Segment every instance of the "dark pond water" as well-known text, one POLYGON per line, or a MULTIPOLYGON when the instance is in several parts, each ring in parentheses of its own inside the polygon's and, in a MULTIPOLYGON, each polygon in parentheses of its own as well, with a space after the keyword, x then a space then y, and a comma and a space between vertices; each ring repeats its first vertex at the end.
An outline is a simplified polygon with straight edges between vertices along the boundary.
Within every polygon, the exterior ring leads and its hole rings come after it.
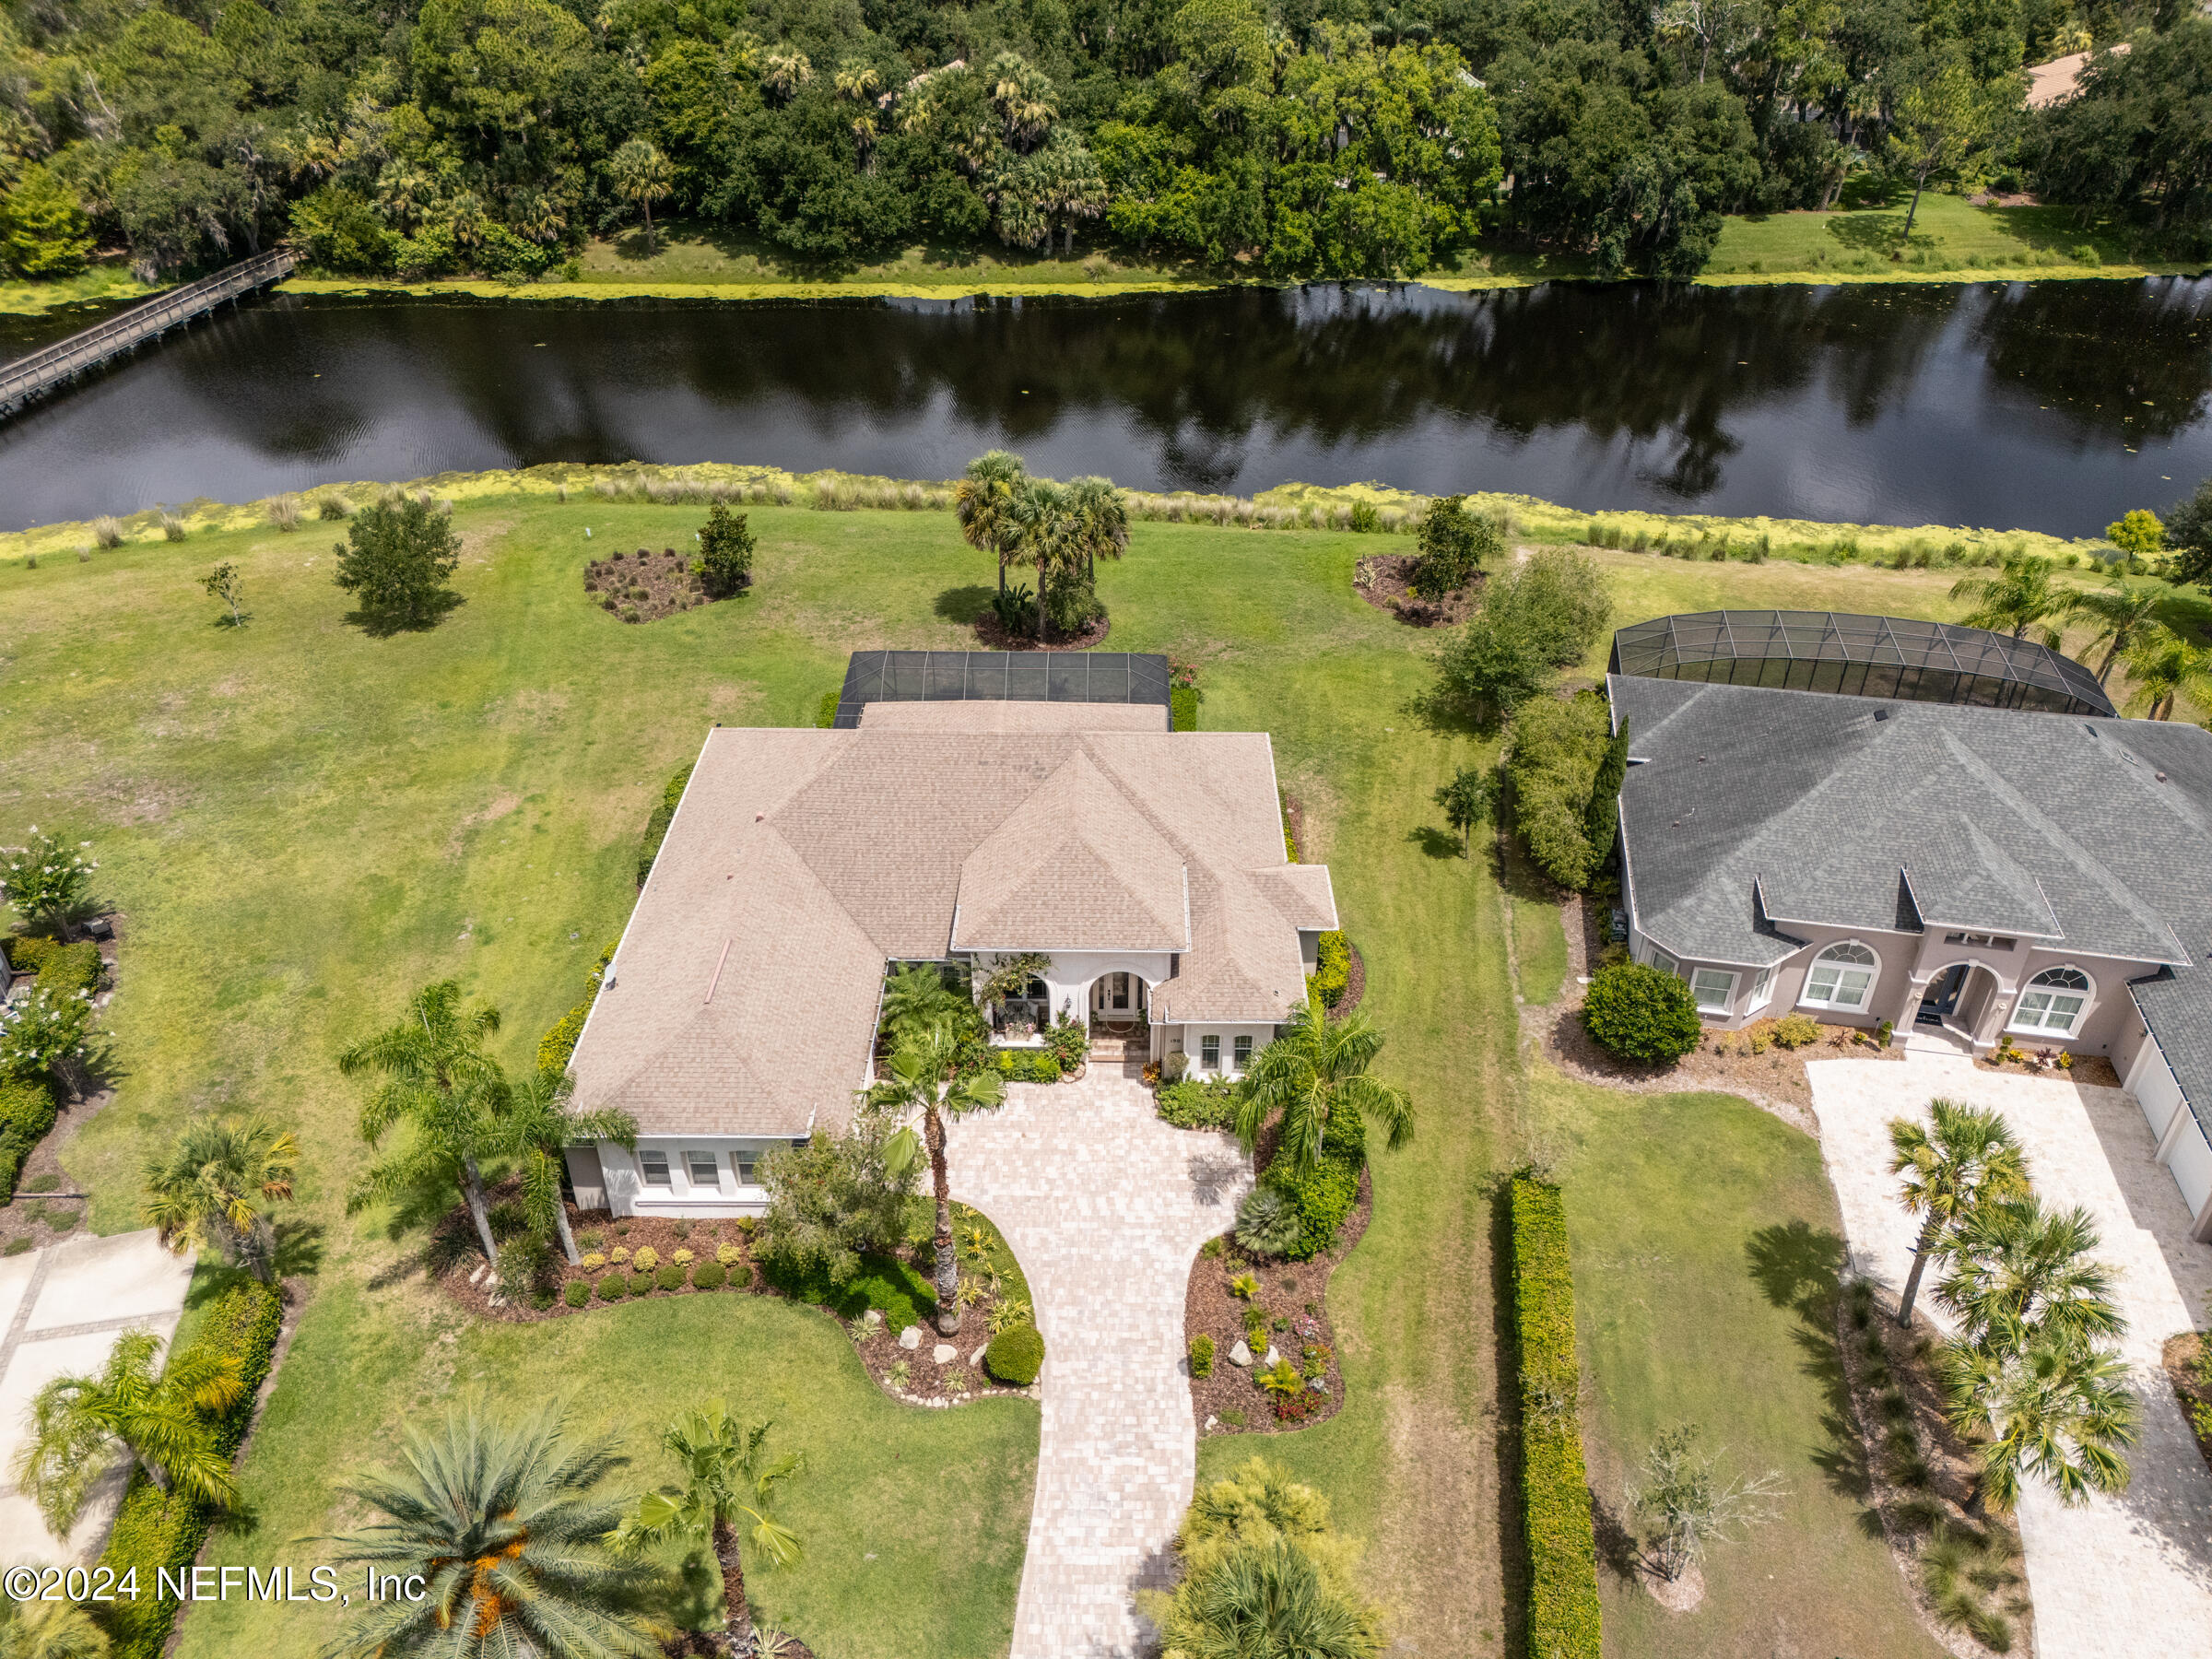
MULTIPOLYGON (((2128 507, 2168 502, 2212 470, 2212 279, 2007 285, 1663 289, 1567 285, 1471 296, 1365 285, 1080 301, 851 302, 814 306, 377 304, 270 300, 198 326, 0 427, 0 527, 208 497, 239 500, 329 479, 387 478, 550 461, 729 461, 945 478, 984 447, 1008 445, 1047 474, 1104 473, 1134 487, 1253 492, 1287 480, 1525 492, 1590 510, 1627 507, 2094 532, 2128 507)), ((0 359, 33 348, 61 327, 0 324, 0 359)))

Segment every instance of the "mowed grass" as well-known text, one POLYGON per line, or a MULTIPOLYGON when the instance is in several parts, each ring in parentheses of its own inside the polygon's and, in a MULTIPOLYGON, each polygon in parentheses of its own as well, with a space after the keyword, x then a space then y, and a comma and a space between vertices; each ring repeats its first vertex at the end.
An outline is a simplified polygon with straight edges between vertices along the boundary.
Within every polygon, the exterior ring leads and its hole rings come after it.
MULTIPOLYGON (((441 1194, 348 1218, 342 1195, 366 1158, 332 1053, 390 1018, 413 985, 449 974, 504 1008, 503 1055, 521 1066, 629 912, 637 835, 671 768, 694 753, 709 723, 806 724, 854 648, 963 645, 993 578, 945 514, 754 510, 760 585, 749 598, 629 628, 585 604, 579 571, 592 553, 688 544, 699 509, 494 498, 462 504, 464 605, 432 633, 368 638, 330 583, 332 525, 232 533, 0 569, 0 830, 35 822, 97 841, 103 890, 124 912, 117 1095, 66 1154, 104 1231, 134 1227, 140 1167, 195 1111, 252 1106, 300 1133, 300 1218, 320 1230, 318 1286, 243 1473, 248 1522, 216 1541, 217 1561, 314 1560, 310 1537, 359 1521, 330 1488, 466 1389, 518 1404, 560 1394, 586 1424, 621 1424, 653 1479, 653 1435, 670 1409, 712 1393, 779 1421, 817 1466, 791 1501, 811 1547, 799 1569, 755 1580, 764 1606, 827 1655, 991 1655, 1006 1644, 1033 1476, 1036 1415, 1028 1406, 928 1414, 889 1407, 827 1324, 801 1311, 724 1297, 640 1304, 542 1326, 476 1327, 424 1286, 411 1260, 441 1194), (229 630, 196 581, 218 559, 242 567, 252 623, 229 630)), ((1510 1652, 1512 1496, 1500 1489, 1488 1177, 1539 1144, 1516 1032, 1504 887, 1492 861, 1456 857, 1430 796, 1456 766, 1494 758, 1495 738, 1419 713, 1435 641, 1360 603, 1349 582, 1365 537, 1145 524, 1100 582, 1115 618, 1109 649, 1170 651, 1202 664, 1206 727, 1273 731, 1282 784, 1305 805, 1312 856, 1331 864, 1344 916, 1368 960, 1368 1006, 1388 1039, 1380 1071, 1413 1092, 1420 1126, 1411 1148, 1376 1158, 1377 1218, 1331 1291, 1350 1397, 1330 1423, 1293 1435, 1206 1441, 1202 1474, 1265 1451, 1330 1493, 1403 1640, 1428 1653, 1510 1652)), ((1786 1213, 1828 1227, 1817 1191, 1713 1180, 1693 1125, 1650 1129, 1649 1103, 1591 1095, 1616 1120, 1569 1186, 1591 1248, 1651 1208, 1687 1206, 1740 1237, 1786 1213)), ((1680 1372, 1713 1336, 1698 1326, 1709 1297, 1735 1343, 1765 1343, 1773 1367, 1793 1357, 1792 1313, 1741 1300, 1743 1262, 1713 1253, 1685 1258, 1688 1316, 1631 1324, 1652 1288, 1630 1274, 1598 1273, 1584 1293, 1585 1317, 1629 1332, 1592 1376, 1664 1411, 1721 1411, 1609 1373, 1680 1372)), ((1619 618, 1735 603, 1943 613, 1942 575, 1606 556, 1619 618)), ((1806 1562, 1788 1589, 1807 1630, 1900 1615, 1902 1591, 1833 1547, 1835 1512, 1817 1510, 1770 1530, 1806 1562)), ((311 1615, 236 1605, 187 1620, 185 1654, 294 1654, 315 1645, 311 1615)), ((1512 924, 1526 995, 1565 972, 1556 911, 1516 897, 1512 924)), ((1822 1401, 1810 1386, 1761 1400, 1753 1447, 1820 1442, 1822 1401)), ((1812 1144, 1750 1113, 1788 1152, 1775 1167, 1818 1175, 1812 1144)), ((1693 1622, 1653 1627, 1646 1653, 1700 1653, 1693 1622)))

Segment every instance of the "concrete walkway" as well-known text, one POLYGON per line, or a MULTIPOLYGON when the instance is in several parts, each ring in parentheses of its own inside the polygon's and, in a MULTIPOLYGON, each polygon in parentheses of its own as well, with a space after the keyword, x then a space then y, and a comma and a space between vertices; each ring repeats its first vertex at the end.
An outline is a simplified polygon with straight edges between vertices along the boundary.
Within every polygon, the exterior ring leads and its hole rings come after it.
POLYGON ((1176 1130, 1159 1122, 1141 1081, 1096 1065, 1079 1084, 1012 1086, 1007 1106, 949 1125, 948 1154, 954 1195, 987 1214, 1007 1238, 1028 1278, 1046 1350, 1036 1490, 1010 1659, 1117 1659, 1141 1651, 1133 1592, 1172 1583, 1171 1540, 1194 1489, 1196 1432, 1182 1362, 1185 1299, 1190 1267, 1199 1245, 1233 1226, 1236 1207, 1251 1182, 1248 1162, 1230 1137, 1176 1130))
MULTIPOLYGON (((192 1258, 172 1256, 150 1230, 111 1237, 81 1236, 0 1263, 0 1482, 12 1481, 12 1464, 23 1441, 26 1407, 41 1388, 58 1376, 96 1372, 105 1364, 117 1335, 130 1328, 150 1328, 167 1341, 177 1330, 193 1269, 192 1258)), ((53 1538, 32 1500, 9 1484, 0 1485, 0 1564, 66 1564, 90 1559, 103 1542, 127 1478, 127 1465, 121 1465, 101 1483, 66 1543, 53 1538)))
MULTIPOLYGON (((2125 1091, 1975 1069, 1969 1060, 1912 1053, 1905 1064, 1823 1060, 1807 1065, 1825 1160, 1839 1199, 1855 1270, 1899 1288, 1908 1269, 1915 1225, 1897 1202, 1897 1178, 1888 1174, 1888 1122, 1898 1115, 1924 1119, 1929 1100, 1940 1097, 2000 1111, 2025 1148, 2038 1194, 2054 1206, 2086 1206, 2101 1230, 2100 1256, 2113 1270, 2129 1328, 2122 1347, 2140 1405, 2136 1443, 2127 1451, 2134 1478, 2124 1495, 2065 1510, 2042 1485, 2026 1483, 2018 1513, 2041 1659, 2199 1653, 2212 1626, 2212 1480, 2159 1365, 2164 1340, 2193 1327, 2212 1288, 2212 1247, 2189 1240, 2189 1218, 2171 1176, 2155 1162, 2152 1136, 2138 1107, 2125 1091)), ((1924 1297, 1922 1306, 1940 1323, 1942 1311, 1924 1297)))

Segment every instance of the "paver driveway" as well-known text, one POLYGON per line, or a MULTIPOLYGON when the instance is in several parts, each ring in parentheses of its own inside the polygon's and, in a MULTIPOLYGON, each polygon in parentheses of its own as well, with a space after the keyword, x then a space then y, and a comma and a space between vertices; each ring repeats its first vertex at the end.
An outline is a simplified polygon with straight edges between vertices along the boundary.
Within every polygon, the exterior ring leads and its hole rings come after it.
POLYGON ((1914 1224, 1896 1201, 1886 1125, 1893 1116, 1924 1118, 1928 1100, 1938 1096, 2000 1111, 2024 1147, 2038 1193, 2054 1206, 2086 1206, 2100 1228, 2100 1257, 2112 1268, 2129 1327, 2122 1347, 2140 1407, 2128 1492, 2067 1511, 2041 1485, 2026 1485, 2018 1512, 2041 1659, 2201 1653, 2212 1627, 2212 1481, 2159 1366, 2164 1339, 2190 1328, 2212 1285, 2212 1247, 2189 1240, 2190 1218, 2170 1175, 2155 1162, 2151 1135, 2138 1108, 2125 1091, 1977 1070, 1967 1059, 1913 1053, 1904 1063, 1818 1061, 1807 1065, 1825 1159, 1839 1198, 1855 1269, 1897 1288, 1909 1265, 1914 1224))
POLYGON ((1171 1539, 1194 1489, 1196 1437, 1183 1361, 1184 1305, 1191 1262, 1203 1241, 1228 1230, 1251 1180, 1249 1162, 1230 1137, 1176 1130, 1160 1122, 1140 1080, 1097 1065, 1080 1083, 1010 1088, 1007 1106, 951 1124, 947 1148, 954 1195, 986 1213, 1009 1240, 1029 1281, 1046 1348, 1036 1491, 1010 1659, 1103 1659, 1140 1651, 1133 1592, 1172 1582, 1171 1539))

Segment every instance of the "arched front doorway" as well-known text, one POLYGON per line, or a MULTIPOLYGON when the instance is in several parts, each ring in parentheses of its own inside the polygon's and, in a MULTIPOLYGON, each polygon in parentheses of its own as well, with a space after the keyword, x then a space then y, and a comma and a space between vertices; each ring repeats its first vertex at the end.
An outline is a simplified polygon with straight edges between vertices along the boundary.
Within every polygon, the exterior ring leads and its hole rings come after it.
POLYGON ((1144 1028, 1147 1018, 1147 987, 1142 976, 1135 972, 1117 971, 1101 974, 1092 983, 1089 1000, 1090 1022, 1094 1030, 1105 1030, 1122 1036, 1144 1028))
POLYGON ((1999 985, 1994 971, 1978 962, 1959 962, 1942 971, 1928 982, 1915 1015, 1916 1025, 1939 1027, 1969 1041, 1987 1041, 1987 1035, 1982 1030, 1999 985))

